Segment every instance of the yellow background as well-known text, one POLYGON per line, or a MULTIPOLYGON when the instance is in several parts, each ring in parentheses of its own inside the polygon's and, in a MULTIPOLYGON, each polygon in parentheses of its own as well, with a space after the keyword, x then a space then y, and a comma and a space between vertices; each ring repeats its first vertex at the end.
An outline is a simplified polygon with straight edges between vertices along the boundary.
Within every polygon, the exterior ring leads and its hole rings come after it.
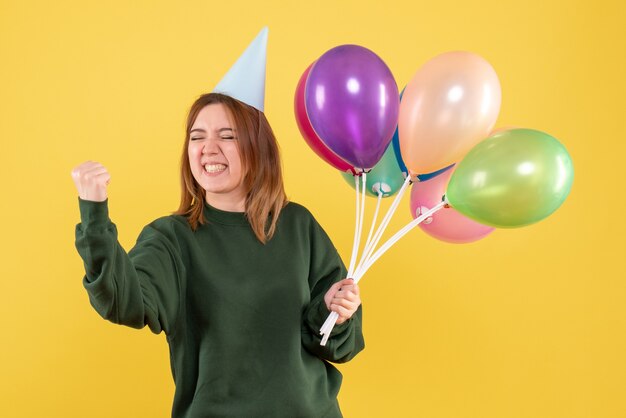
MULTIPOLYGON (((501 79, 503 101, 497 126, 520 126, 546 131, 559 139, 571 153, 576 172, 572 193, 560 209, 545 221, 522 229, 500 230, 476 244, 455 245, 439 242, 416 230, 391 249, 365 277, 361 284, 367 349, 352 362, 340 367, 345 377, 340 400, 345 417, 505 418, 626 418, 626 270, 623 265, 626 206, 624 197, 626 8, 621 1, 369 1, 252 2, 170 1, 0 1, 0 100, 2 261, 0 265, 0 417, 169 417, 174 388, 164 336, 113 325, 101 319, 90 306, 81 283, 83 265, 73 246, 73 229, 78 220, 77 197, 69 171, 87 158, 102 162, 111 170, 110 211, 128 250, 144 224, 177 208, 178 200, 178 165, 186 111, 198 94, 211 90, 264 24, 269 26, 266 113, 281 143, 288 197, 309 207, 329 233, 347 262, 350 256, 354 217, 354 191, 307 147, 297 131, 292 104, 296 83, 306 67, 326 50, 351 42, 371 48, 388 64, 401 88, 426 60, 449 50, 470 50, 489 60, 501 79)), ((406 195, 388 231, 395 231, 410 220, 406 195)))

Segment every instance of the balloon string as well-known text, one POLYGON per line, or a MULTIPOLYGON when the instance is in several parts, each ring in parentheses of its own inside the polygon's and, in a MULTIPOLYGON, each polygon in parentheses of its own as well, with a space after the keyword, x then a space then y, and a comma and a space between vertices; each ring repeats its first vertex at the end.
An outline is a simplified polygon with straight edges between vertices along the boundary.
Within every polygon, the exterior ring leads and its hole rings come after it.
POLYGON ((433 214, 443 208, 448 202, 443 201, 413 220, 394 235, 378 249, 374 255, 369 258, 363 268, 355 274, 355 281, 361 278, 375 262, 393 245, 400 239, 418 225, 433 214))
MULTIPOLYGON (((361 267, 362 269, 363 265, 371 256, 376 246, 380 240, 399 204, 402 197, 411 181, 411 177, 407 176, 403 184, 387 212, 368 247, 364 251, 362 260, 361 267)), ((354 278, 356 283, 363 276, 357 271, 354 278)))
MULTIPOLYGON (((360 223, 359 224, 358 236, 357 251, 360 246, 360 243, 362 235, 364 215, 365 204, 366 190, 366 183, 367 173, 363 171, 362 178, 361 201, 360 223)), ((351 278, 355 271, 353 269, 347 273, 347 278, 351 278)), ((355 257, 355 262, 358 257, 358 250, 357 252, 357 257, 355 257)))
POLYGON ((338 315, 337 313, 333 311, 329 316, 327 321, 328 323, 327 328, 324 332, 323 336, 320 343, 321 346, 325 346, 331 334, 331 332, 338 319, 338 315))
MULTIPOLYGON (((387 212, 375 234, 373 239, 370 241, 369 237, 363 252, 361 260, 359 263, 360 267, 352 274, 350 269, 348 276, 353 278, 356 284, 360 280, 366 270, 362 273, 358 272, 364 267, 362 263, 366 262, 381 238, 391 218, 395 212, 405 191, 411 182, 411 177, 407 176, 403 184, 395 198, 391 206, 387 212)), ((329 338, 331 332, 338 318, 338 314, 333 311, 329 315, 319 331, 323 336, 320 345, 325 346, 329 338)), ((380 202, 382 196, 379 192, 379 201, 377 207, 377 211, 372 225, 372 229, 374 226, 380 202)))
POLYGON ((365 244, 365 248, 357 265, 355 273, 359 270, 366 259, 365 255, 369 249, 372 241, 372 237, 376 223, 383 195, 383 194, 379 187, 378 192, 377 203, 374 215, 372 221, 368 237, 365 244))
MULTIPOLYGON (((361 239, 364 215, 366 190, 366 184, 367 172, 361 173, 362 183, 360 201, 359 200, 359 186, 358 177, 355 176, 356 196, 356 216, 357 220, 355 230, 355 235, 351 260, 347 275, 350 279, 354 274, 355 266, 361 239)), ((321 343, 322 346, 325 346, 332 330, 338 319, 338 314, 332 311, 320 329, 320 332, 323 336, 321 343)))
MULTIPOLYGON (((375 211, 366 243, 366 248, 369 244, 370 245, 374 229, 377 219, 379 212, 379 211, 383 196, 383 192, 379 189, 378 192, 377 203, 375 211)), ((363 260, 361 257, 361 261, 363 260)))
POLYGON ((354 176, 355 180, 356 198, 355 207, 356 205, 356 209, 355 220, 356 218, 352 253, 351 257, 350 266, 348 270, 348 275, 353 270, 358 250, 358 231, 360 220, 360 207, 359 190, 360 192, 359 183, 359 176, 354 176))
POLYGON ((320 345, 325 346, 328 339, 335 324, 338 319, 338 314, 333 311, 329 315, 324 324, 320 332, 323 336, 320 345))

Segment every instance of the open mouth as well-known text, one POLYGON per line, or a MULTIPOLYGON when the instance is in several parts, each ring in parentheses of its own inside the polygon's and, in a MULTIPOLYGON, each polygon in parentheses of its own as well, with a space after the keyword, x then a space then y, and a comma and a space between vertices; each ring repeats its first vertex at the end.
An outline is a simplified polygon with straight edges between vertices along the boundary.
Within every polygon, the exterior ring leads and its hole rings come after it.
POLYGON ((205 164, 203 167, 207 173, 212 174, 222 172, 226 170, 227 166, 223 164, 205 164))

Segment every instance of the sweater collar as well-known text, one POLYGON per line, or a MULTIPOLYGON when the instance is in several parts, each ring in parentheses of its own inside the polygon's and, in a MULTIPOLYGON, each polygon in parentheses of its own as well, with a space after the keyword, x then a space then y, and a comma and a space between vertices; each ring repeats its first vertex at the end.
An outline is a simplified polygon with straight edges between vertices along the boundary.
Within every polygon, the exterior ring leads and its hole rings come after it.
POLYGON ((217 223, 227 225, 249 225, 246 214, 245 212, 233 212, 221 210, 214 207, 205 202, 204 205, 204 216, 206 220, 217 223))

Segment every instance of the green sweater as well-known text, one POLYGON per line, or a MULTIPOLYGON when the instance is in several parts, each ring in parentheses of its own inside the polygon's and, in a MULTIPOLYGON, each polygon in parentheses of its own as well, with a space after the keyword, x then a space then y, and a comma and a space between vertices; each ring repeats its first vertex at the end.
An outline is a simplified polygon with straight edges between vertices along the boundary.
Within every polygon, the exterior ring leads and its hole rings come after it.
POLYGON ((83 281, 93 307, 106 320, 135 328, 149 327, 153 333, 165 332, 170 349, 171 368, 176 387, 172 413, 172 418, 235 417, 239 418, 256 417, 342 417, 336 398, 343 376, 329 361, 340 363, 348 361, 364 348, 361 306, 351 319, 335 327, 325 347, 320 346, 319 330, 329 313, 323 299, 329 287, 346 276, 345 267, 327 235, 308 210, 292 202, 282 210, 274 237, 264 245, 257 240, 243 213, 227 212, 205 205, 206 223, 193 232, 184 217, 174 215, 157 219, 143 229, 134 248, 127 254, 117 241, 116 227, 109 219, 107 202, 98 203, 79 200, 81 223, 76 226, 76 247, 84 262, 86 274, 83 281))

